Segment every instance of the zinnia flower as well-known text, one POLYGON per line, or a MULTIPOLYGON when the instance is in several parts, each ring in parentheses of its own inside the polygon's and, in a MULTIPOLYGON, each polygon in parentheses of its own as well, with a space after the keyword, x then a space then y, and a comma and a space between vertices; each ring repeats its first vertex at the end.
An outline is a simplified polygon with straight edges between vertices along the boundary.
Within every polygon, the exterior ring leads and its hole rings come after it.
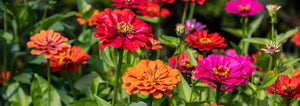
POLYGON ((221 36, 220 37, 218 33, 214 33, 208 34, 205 30, 201 32, 202 31, 197 30, 195 33, 195 36, 186 36, 188 37, 184 40, 191 43, 191 48, 199 48, 197 49, 201 51, 208 50, 212 50, 213 48, 220 47, 227 47, 227 45, 225 42, 224 44, 225 38, 221 36))
MULTIPOLYGON (((277 90, 276 94, 280 95, 284 98, 288 99, 292 99, 298 97, 300 97, 300 78, 295 76, 294 75, 291 79, 286 75, 282 75, 277 81, 276 92, 277 90)), ((274 94, 275 84, 275 83, 271 85, 271 88, 267 88, 267 93, 272 94, 274 94)))
MULTIPOLYGON (((5 75, 3 71, 0 75, 0 84, 2 84, 2 81, 5 77, 5 75)), ((10 77, 10 71, 6 71, 6 79, 4 80, 8 81, 10 77)))
POLYGON ((84 25, 85 23, 89 24, 87 25, 91 27, 94 25, 95 25, 95 23, 93 17, 95 15, 99 14, 99 10, 94 10, 94 11, 93 15, 89 18, 86 19, 81 17, 81 14, 78 12, 76 12, 77 20, 78 21, 80 25, 84 25))
POLYGON ((141 6, 144 6, 147 2, 147 0, 112 0, 113 4, 110 6, 117 6, 117 8, 127 7, 126 8, 128 7, 137 8, 141 6))
MULTIPOLYGON (((182 73, 187 75, 191 75, 193 70, 194 70, 195 66, 191 65, 190 61, 189 60, 188 54, 185 52, 183 52, 179 57, 178 65, 177 69, 178 68, 181 73, 182 71, 182 73)), ((177 57, 171 57, 170 59, 169 57, 169 62, 171 67, 174 68, 175 68, 175 64, 176 64, 177 57)))
POLYGON ((119 48, 122 47, 127 50, 134 51, 136 51, 138 47, 144 47, 147 42, 150 42, 148 37, 153 37, 152 31, 150 26, 149 26, 143 21, 136 17, 134 13, 131 11, 126 11, 124 15, 122 14, 117 13, 113 12, 106 13, 101 19, 96 20, 97 23, 96 32, 94 35, 95 38, 100 38, 101 43, 99 47, 100 47, 101 50, 104 50, 107 45, 111 47, 119 48))
MULTIPOLYGON (((184 25, 186 33, 185 31, 185 35, 194 35, 194 33, 198 30, 203 31, 204 29, 205 27, 206 29, 206 25, 203 24, 199 22, 195 19, 191 19, 193 20, 186 20, 184 25)), ((178 23, 177 25, 179 25, 178 23)))
POLYGON ((151 94, 157 99, 162 98, 162 92, 166 95, 170 97, 172 97, 172 93, 168 90, 173 90, 174 88, 172 87, 176 87, 181 80, 181 78, 179 75, 179 71, 176 69, 174 69, 169 66, 164 65, 162 61, 160 60, 151 61, 149 60, 141 60, 138 64, 133 67, 129 67, 122 78, 123 84, 122 83, 122 88, 126 88, 126 93, 130 95, 132 94, 136 94, 140 92, 142 93, 140 94, 147 95, 151 94))
POLYGON ((182 0, 185 1, 192 1, 194 4, 194 6, 196 1, 198 2, 196 3, 200 3, 198 4, 203 5, 205 1, 206 0, 182 0))
POLYGON ((196 73, 194 73, 194 77, 199 79, 203 79, 202 82, 211 85, 213 85, 209 88, 214 89, 215 89, 217 85, 221 85, 221 90, 226 91, 232 92, 236 85, 244 84, 248 84, 248 82, 244 79, 248 77, 248 75, 253 75, 253 71, 255 71, 255 67, 252 66, 250 61, 245 58, 246 57, 238 56, 228 56, 216 55, 212 54, 205 58, 201 61, 197 61, 199 65, 195 67, 196 73))
POLYGON ((232 0, 228 2, 227 1, 225 9, 228 13, 239 14, 239 15, 244 17, 249 16, 256 15, 254 14, 258 13, 263 10, 263 5, 258 2, 259 1, 253 0, 232 0))
POLYGON ((295 44, 296 46, 300 46, 300 32, 297 32, 296 34, 291 37, 291 39, 295 44))
POLYGON ((85 53, 84 54, 84 50, 76 46, 73 46, 71 50, 67 50, 64 55, 59 58, 51 57, 50 60, 50 67, 53 67, 52 70, 54 72, 61 70, 63 72, 78 71, 79 69, 79 67, 78 66, 82 64, 86 64, 89 57, 89 55, 85 53))
POLYGON ((65 50, 70 48, 71 46, 65 42, 68 41, 68 38, 61 36, 61 34, 52 30, 47 31, 43 30, 41 30, 40 33, 37 33, 35 34, 31 37, 30 38, 31 41, 27 42, 27 46, 30 48, 36 48, 31 51, 31 54, 35 55, 39 55, 45 52, 44 57, 47 59, 49 59, 52 55, 57 58, 61 56, 64 51, 65 50))
POLYGON ((266 48, 261 48, 261 50, 262 50, 266 53, 272 55, 273 55, 278 52, 280 52, 279 46, 280 48, 281 44, 282 43, 276 43, 271 41, 270 44, 266 43, 265 42, 266 48))
MULTIPOLYGON (((137 11, 137 13, 139 13, 145 16, 146 17, 157 17, 159 16, 160 6, 157 4, 153 2, 147 2, 146 6, 140 6, 137 11)), ((171 14, 169 10, 170 9, 164 8, 162 8, 161 13, 161 17, 165 18, 171 14)))
POLYGON ((164 47, 160 44, 163 44, 161 42, 152 38, 149 38, 149 42, 150 41, 148 45, 148 42, 145 46, 145 49, 147 50, 151 50, 149 49, 154 50, 158 51, 158 49, 162 49, 164 47))
POLYGON ((294 69, 293 70, 293 76, 299 77, 300 79, 300 72, 298 70, 294 69))
POLYGON ((282 7, 278 5, 274 5, 270 4, 268 5, 266 5, 266 7, 268 11, 270 16, 273 16, 271 15, 276 14, 276 12, 282 7))

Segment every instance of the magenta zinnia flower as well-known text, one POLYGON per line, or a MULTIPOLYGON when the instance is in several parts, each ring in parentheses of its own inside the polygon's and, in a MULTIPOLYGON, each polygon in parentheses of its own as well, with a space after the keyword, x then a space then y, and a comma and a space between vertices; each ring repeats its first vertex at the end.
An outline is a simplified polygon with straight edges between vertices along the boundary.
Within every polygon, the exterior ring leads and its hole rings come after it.
POLYGON ((232 0, 226 3, 226 5, 225 10, 229 13, 238 14, 244 17, 254 15, 257 13, 258 13, 263 10, 263 5, 258 2, 259 1, 253 0, 232 0))
POLYGON ((255 67, 252 66, 250 61, 244 57, 240 56, 230 56, 214 55, 212 54, 205 58, 201 61, 198 62, 199 65, 195 67, 196 73, 194 74, 195 78, 202 79, 203 79, 203 83, 208 83, 206 84, 213 85, 209 88, 214 89, 215 89, 217 84, 221 86, 221 90, 226 91, 232 92, 236 85, 244 84, 246 85, 249 83, 244 79, 248 78, 248 75, 253 75, 254 70, 255 72, 255 67))

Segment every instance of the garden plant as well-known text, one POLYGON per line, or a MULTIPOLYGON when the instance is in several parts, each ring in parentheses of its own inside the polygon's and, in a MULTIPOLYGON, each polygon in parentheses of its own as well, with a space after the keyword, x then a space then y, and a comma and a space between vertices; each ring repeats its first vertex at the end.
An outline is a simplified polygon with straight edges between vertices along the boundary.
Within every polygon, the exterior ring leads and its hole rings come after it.
POLYGON ((0 106, 299 106, 300 102, 300 54, 300 11, 297 0, 286 1, 276 0, 0 0, 0 106))

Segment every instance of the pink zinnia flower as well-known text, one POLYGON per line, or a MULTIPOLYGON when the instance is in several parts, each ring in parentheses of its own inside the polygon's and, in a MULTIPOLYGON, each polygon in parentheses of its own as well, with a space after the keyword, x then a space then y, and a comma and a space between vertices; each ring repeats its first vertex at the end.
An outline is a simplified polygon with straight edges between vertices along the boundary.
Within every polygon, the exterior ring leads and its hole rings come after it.
MULTIPOLYGON (((192 70, 194 70, 194 66, 192 65, 191 64, 189 60, 188 54, 185 52, 184 52, 179 56, 178 67, 179 71, 183 73, 184 74, 190 75, 192 74, 192 70)), ((172 66, 170 67, 175 68, 175 64, 176 64, 177 57, 173 57, 169 58, 170 65, 168 66, 172 66)))
MULTIPOLYGON (((203 31, 206 27, 206 25, 201 23, 202 22, 199 22, 195 19, 191 19, 193 20, 186 20, 184 25, 185 31, 185 35, 194 35, 194 33, 198 30, 203 31)), ((177 24, 177 25, 181 25, 179 24, 181 23, 177 24)))
POLYGON ((239 56, 230 56, 214 55, 212 54, 205 58, 201 61, 198 62, 199 65, 195 67, 196 73, 194 74, 195 78, 202 79, 203 79, 203 83, 208 83, 206 84, 213 85, 209 88, 214 89, 215 89, 217 84, 221 85, 221 90, 226 91, 232 92, 236 85, 245 84, 247 85, 249 83, 244 79, 248 78, 248 75, 253 75, 254 70, 255 72, 255 67, 251 66, 251 61, 247 60, 245 57, 239 56))
POLYGON ((258 2, 259 1, 253 0, 232 0, 226 3, 226 5, 225 10, 229 13, 238 14, 244 17, 254 15, 257 13, 258 13, 263 10, 263 5, 258 2))

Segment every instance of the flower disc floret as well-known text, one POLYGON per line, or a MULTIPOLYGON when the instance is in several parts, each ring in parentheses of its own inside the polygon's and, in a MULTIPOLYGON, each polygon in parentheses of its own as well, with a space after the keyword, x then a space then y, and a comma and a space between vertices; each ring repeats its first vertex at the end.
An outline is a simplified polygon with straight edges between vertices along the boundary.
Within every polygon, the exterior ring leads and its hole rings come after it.
POLYGON ((130 95, 132 94, 136 94, 140 92, 142 93, 140 94, 147 95, 152 94, 153 96, 154 97, 158 99, 163 97, 161 96, 163 96, 161 92, 170 97, 172 97, 172 93, 168 90, 173 90, 174 88, 172 87, 176 87, 181 80, 181 78, 179 75, 179 71, 176 69, 174 69, 169 66, 164 65, 162 61, 160 60, 151 61, 149 60, 141 60, 138 64, 133 67, 129 67, 122 78, 123 81, 122 88, 126 88, 126 93, 130 95))

